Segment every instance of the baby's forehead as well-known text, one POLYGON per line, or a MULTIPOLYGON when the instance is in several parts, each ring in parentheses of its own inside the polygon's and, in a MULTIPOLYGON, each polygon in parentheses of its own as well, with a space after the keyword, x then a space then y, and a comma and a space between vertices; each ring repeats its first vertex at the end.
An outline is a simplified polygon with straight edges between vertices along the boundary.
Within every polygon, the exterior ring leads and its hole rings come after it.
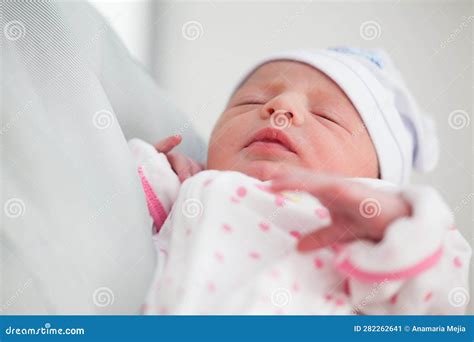
POLYGON ((273 60, 275 61, 270 61, 263 64, 254 69, 247 77, 247 80, 262 80, 270 81, 276 78, 283 78, 293 76, 304 76, 308 77, 321 75, 323 73, 312 66, 301 62, 290 60, 273 60))
POLYGON ((242 91, 257 91, 267 93, 273 93, 288 89, 307 89, 316 92, 326 92, 345 95, 336 83, 324 73, 312 66, 301 62, 290 60, 275 60, 263 64, 254 69, 244 80, 234 93, 234 95, 242 91))

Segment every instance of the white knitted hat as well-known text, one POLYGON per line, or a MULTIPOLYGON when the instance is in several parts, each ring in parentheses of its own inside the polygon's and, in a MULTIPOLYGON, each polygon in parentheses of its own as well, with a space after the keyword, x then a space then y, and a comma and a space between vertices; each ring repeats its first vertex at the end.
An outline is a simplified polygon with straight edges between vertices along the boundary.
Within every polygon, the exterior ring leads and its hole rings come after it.
POLYGON ((314 67, 324 73, 340 86, 355 106, 366 126, 376 150, 380 167, 381 178, 396 184, 403 184, 408 183, 412 169, 424 172, 431 171, 436 165, 438 158, 438 143, 433 121, 421 113, 402 79, 400 74, 387 54, 381 50, 365 50, 353 48, 341 47, 322 50, 299 50, 278 52, 267 56, 259 61, 245 75, 244 80, 259 67, 268 62, 278 60, 291 60, 301 62, 314 67))

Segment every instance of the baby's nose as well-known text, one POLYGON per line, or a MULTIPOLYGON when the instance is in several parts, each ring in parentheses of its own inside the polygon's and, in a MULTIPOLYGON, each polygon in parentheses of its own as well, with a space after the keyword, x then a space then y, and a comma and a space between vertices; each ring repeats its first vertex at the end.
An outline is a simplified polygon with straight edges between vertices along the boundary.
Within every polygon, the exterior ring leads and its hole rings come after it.
POLYGON ((273 116, 279 116, 284 115, 288 120, 292 120, 294 116, 294 115, 291 111, 283 110, 285 109, 281 109, 274 111, 276 110, 271 109, 270 111, 271 111, 270 115, 273 116))
POLYGON ((279 109, 279 110, 274 111, 271 113, 270 122, 273 127, 279 129, 283 129, 288 127, 292 125, 293 123, 293 118, 294 116, 292 112, 283 109, 279 109))
POLYGON ((303 116, 304 109, 302 104, 300 104, 301 101, 296 94, 283 94, 269 101, 263 106, 262 111, 262 119, 281 120, 281 121, 286 120, 291 122, 291 124, 298 125, 302 124, 304 119, 303 116))

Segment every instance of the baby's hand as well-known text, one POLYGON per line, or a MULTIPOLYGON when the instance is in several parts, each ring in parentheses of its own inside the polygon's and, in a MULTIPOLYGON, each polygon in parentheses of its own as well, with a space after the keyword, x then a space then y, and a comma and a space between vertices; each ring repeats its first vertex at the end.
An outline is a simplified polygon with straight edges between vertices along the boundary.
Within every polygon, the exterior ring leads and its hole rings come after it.
POLYGON ((181 135, 175 135, 166 138, 154 145, 157 151, 165 154, 171 166, 181 182, 201 171, 205 168, 194 160, 179 152, 171 153, 171 150, 181 143, 182 139, 181 135))
POLYGON ((305 191, 313 195, 331 212, 331 224, 301 238, 298 244, 298 251, 308 251, 358 239, 367 239, 378 242, 384 237, 385 231, 392 222, 399 218, 411 215, 411 206, 400 194, 374 189, 368 186, 338 177, 315 174, 302 169, 292 171, 291 176, 285 175, 276 176, 270 188, 274 191, 291 190, 298 190, 305 191))

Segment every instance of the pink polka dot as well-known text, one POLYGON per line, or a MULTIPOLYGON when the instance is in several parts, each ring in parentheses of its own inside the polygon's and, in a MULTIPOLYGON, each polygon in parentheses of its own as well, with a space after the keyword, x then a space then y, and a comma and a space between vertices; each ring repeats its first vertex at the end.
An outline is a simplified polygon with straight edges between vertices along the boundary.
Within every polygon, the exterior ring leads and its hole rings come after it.
POLYGON ((223 262, 224 258, 223 254, 219 252, 215 252, 214 255, 214 257, 217 261, 222 262, 223 262))
POLYGON ((260 254, 257 252, 253 251, 249 253, 249 257, 251 257, 253 259, 257 260, 261 258, 260 254))
POLYGON ((294 231, 290 231, 290 235, 296 238, 297 239, 299 239, 301 237, 301 233, 299 231, 293 230, 294 231))
POLYGON ((247 193, 247 189, 246 191, 245 187, 239 187, 236 192, 237 194, 237 196, 242 197, 244 197, 247 193))
POLYGON ((319 258, 315 258, 313 262, 315 267, 319 269, 320 269, 324 266, 324 262, 319 258))
POLYGON ((262 184, 257 184, 254 186, 260 190, 267 192, 271 192, 270 187, 266 186, 262 184))
POLYGON ((293 293, 294 292, 299 292, 300 288, 299 284, 296 282, 294 282, 292 286, 293 293))
POLYGON ((333 298, 334 297, 330 294, 329 293, 325 294, 324 298, 328 301, 332 300, 333 298))
POLYGON ((339 297, 336 301, 336 305, 339 306, 345 305, 343 304, 345 303, 344 299, 340 298, 339 297))
POLYGON ((191 229, 188 228, 188 230, 187 228, 185 232, 186 236, 190 236, 192 232, 191 229))
POLYGON ((456 226, 452 225, 454 226, 451 226, 450 230, 457 230, 456 226))
POLYGON ((285 199, 282 195, 278 194, 277 195, 276 193, 275 202, 276 205, 281 207, 282 206, 285 204, 285 199))
POLYGON ((279 278, 280 274, 277 270, 272 270, 271 272, 271 276, 276 279, 279 278))
POLYGON ((462 267, 462 263, 461 259, 457 256, 456 256, 453 261, 454 265, 454 266, 459 268, 462 267))
POLYGON ((222 228, 225 232, 230 233, 234 230, 233 229, 230 225, 226 224, 224 224, 223 223, 222 228))
POLYGON ((216 291, 216 287, 214 283, 213 282, 209 282, 207 285, 207 288, 209 292, 214 293, 216 291))
POLYGON ((329 218, 330 215, 328 210, 325 208, 317 208, 315 211, 316 216, 320 219, 325 219, 329 218))
POLYGON ((433 294, 432 292, 429 292, 425 295, 424 300, 424 301, 428 301, 432 298, 433 294))
POLYGON ((394 294, 390 299, 390 303, 393 305, 395 305, 397 303, 398 299, 398 294, 394 294))
POLYGON ((202 184, 206 187, 209 186, 213 180, 214 179, 208 179, 202 184))
POLYGON ((231 202, 236 204, 240 203, 239 199, 233 196, 230 198, 231 202))
POLYGON ((268 232, 270 229, 270 225, 264 222, 261 222, 259 225, 260 230, 264 232, 268 232))
POLYGON ((333 244, 332 246, 331 244, 331 249, 336 253, 340 253, 343 249, 344 248, 343 245, 339 244, 333 244))

